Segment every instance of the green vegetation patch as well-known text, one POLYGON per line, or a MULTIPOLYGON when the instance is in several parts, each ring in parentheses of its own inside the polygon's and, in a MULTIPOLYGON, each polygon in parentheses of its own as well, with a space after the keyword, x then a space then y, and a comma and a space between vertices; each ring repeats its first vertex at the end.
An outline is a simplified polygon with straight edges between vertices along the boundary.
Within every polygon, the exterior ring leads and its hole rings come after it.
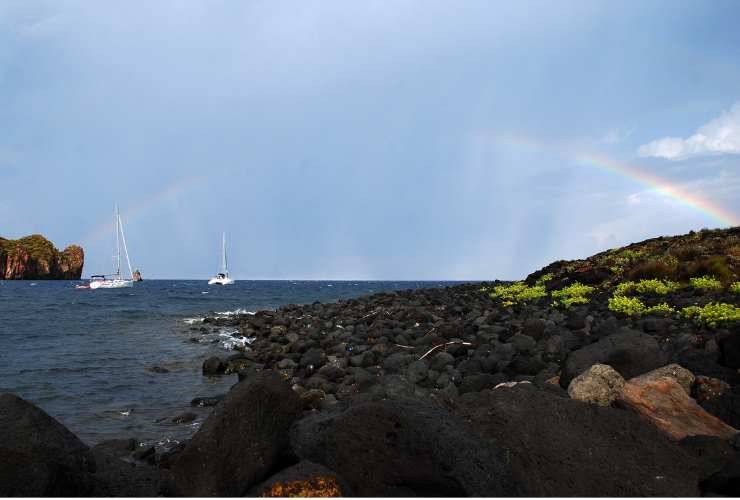
POLYGON ((722 303, 710 303, 703 307, 695 306, 691 306, 683 308, 681 313, 685 318, 694 320, 697 324, 705 325, 713 328, 724 324, 736 321, 740 321, 740 309, 732 304, 722 303))
POLYGON ((650 279, 645 280, 640 280, 639 282, 629 281, 618 284, 614 292, 614 296, 625 296, 633 293, 642 294, 646 294, 650 293, 660 295, 666 295, 669 293, 675 292, 681 288, 680 284, 676 282, 668 280, 650 279))
POLYGON ((581 304, 588 303, 589 300, 586 296, 590 294, 594 291, 594 287, 586 285, 577 282, 562 289, 551 292, 554 300, 553 304, 565 307, 567 308, 574 304, 581 304))
POLYGON ((609 299, 608 304, 608 309, 616 313, 628 315, 643 314, 647 308, 640 299, 636 297, 629 297, 618 295, 609 299))
POLYGON ((736 281, 731 284, 729 288, 732 293, 740 294, 740 281, 736 281))
POLYGON ((500 285, 495 287, 488 295, 492 298, 502 300, 504 305, 510 305, 522 302, 526 302, 539 299, 546 296, 545 285, 528 286, 523 282, 516 282, 510 285, 500 285))
POLYGON ((708 291, 714 291, 721 290, 723 286, 721 281, 715 278, 708 276, 701 276, 703 277, 690 278, 690 283, 693 288, 708 291))

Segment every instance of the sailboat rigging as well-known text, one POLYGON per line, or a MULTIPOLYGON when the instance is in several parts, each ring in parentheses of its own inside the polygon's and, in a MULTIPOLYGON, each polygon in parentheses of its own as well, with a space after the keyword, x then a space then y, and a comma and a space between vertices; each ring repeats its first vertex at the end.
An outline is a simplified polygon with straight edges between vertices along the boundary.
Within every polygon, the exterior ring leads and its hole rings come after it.
POLYGON ((134 282, 132 268, 128 252, 120 214, 117 204, 115 208, 116 246, 115 262, 116 272, 111 275, 92 275, 89 285, 90 289, 107 288, 122 288, 133 287, 134 282), (122 247, 129 273, 126 279, 121 273, 121 247, 122 247))
POLYGON ((212 285, 216 284, 221 285, 229 285, 234 283, 234 280, 229 277, 227 262, 226 250, 225 231, 222 235, 222 252, 221 271, 208 281, 208 285, 212 285))

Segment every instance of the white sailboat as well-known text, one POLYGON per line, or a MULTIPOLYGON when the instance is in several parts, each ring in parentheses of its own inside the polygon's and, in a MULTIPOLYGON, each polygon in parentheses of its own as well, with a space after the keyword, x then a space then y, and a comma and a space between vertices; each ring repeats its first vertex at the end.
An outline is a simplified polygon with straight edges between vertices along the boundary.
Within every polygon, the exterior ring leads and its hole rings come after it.
POLYGON ((111 275, 92 275, 88 288, 95 289, 124 288, 133 287, 134 282, 132 269, 125 240, 120 214, 116 205, 115 212, 116 238, 116 253, 114 259, 116 267, 116 272, 111 275), (129 272, 129 278, 125 278, 121 273, 121 246, 122 246, 129 272))
POLYGON ((227 265, 226 249, 225 236, 225 231, 222 236, 222 255, 221 272, 217 273, 214 277, 209 280, 208 283, 210 285, 218 284, 219 285, 229 285, 234 283, 234 280, 230 278, 227 265))

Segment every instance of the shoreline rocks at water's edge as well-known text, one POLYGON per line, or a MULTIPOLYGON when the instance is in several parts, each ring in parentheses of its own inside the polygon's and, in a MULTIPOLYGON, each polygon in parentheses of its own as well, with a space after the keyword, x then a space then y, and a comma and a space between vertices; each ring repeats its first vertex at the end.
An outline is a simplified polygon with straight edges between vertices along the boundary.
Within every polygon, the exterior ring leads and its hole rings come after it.
MULTIPOLYGON (((560 309, 544 302, 506 307, 480 290, 488 284, 470 284, 451 287, 379 294, 328 304, 294 305, 221 320, 252 341, 248 350, 204 361, 204 376, 238 373, 240 382, 222 399, 197 399, 193 405, 216 405, 212 415, 190 441, 167 455, 150 455, 150 463, 133 459, 125 444, 106 453, 123 457, 125 466, 93 456, 76 476, 81 484, 114 494, 131 474, 154 495, 278 495, 292 492, 317 495, 398 496, 428 495, 477 496, 695 496, 702 494, 732 494, 737 484, 740 440, 737 436, 740 389, 736 347, 740 332, 737 323, 709 330, 675 317, 623 317, 608 311, 605 296, 595 296, 589 304, 560 309)), ((676 300, 688 300, 689 291, 676 300)))

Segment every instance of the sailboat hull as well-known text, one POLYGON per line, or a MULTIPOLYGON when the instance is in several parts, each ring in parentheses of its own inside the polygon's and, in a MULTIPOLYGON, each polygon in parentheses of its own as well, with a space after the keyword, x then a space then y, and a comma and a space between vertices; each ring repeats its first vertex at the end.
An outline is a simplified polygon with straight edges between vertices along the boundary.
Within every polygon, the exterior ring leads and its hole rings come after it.
POLYGON ((133 287, 133 280, 116 279, 112 280, 91 281, 89 287, 89 288, 94 289, 107 289, 128 288, 133 287))
POLYGON ((208 282, 208 285, 230 285, 234 283, 234 280, 230 278, 226 277, 225 278, 213 277, 215 278, 211 278, 208 282))

